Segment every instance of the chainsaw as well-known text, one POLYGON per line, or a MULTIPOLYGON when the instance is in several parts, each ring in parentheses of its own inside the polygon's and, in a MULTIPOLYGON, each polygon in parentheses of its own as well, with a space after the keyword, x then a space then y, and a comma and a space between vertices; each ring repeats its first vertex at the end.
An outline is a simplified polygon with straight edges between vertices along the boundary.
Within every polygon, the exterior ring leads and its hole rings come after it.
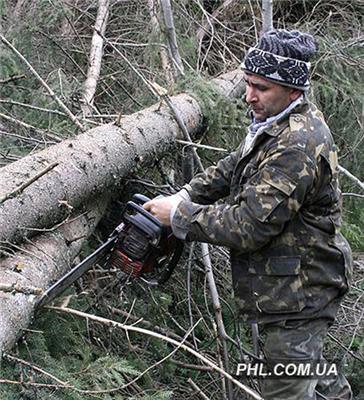
POLYGON ((181 256, 183 249, 183 242, 174 236, 171 229, 163 225, 159 220, 141 206, 150 198, 140 194, 134 194, 132 201, 128 201, 121 214, 121 222, 110 235, 108 240, 44 292, 38 301, 37 308, 48 303, 58 296, 78 279, 96 263, 103 260, 106 267, 118 270, 124 278, 140 278, 149 285, 156 286, 165 283, 170 277, 181 256))

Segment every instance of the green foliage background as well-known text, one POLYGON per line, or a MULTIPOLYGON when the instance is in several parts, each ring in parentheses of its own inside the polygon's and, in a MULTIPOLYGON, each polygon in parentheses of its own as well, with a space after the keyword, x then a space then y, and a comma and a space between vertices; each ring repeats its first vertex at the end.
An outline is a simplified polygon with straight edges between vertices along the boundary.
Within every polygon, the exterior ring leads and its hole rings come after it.
MULTIPOLYGON (((44 370, 65 384, 58 384, 54 378, 4 355, 0 368, 0 399, 7 399, 135 399, 151 400, 196 398, 196 394, 187 382, 190 377, 212 399, 222 399, 219 377, 210 371, 186 368, 181 365, 198 364, 196 360, 181 352, 148 372, 133 384, 122 387, 173 350, 165 343, 145 336, 123 332, 50 310, 43 310, 11 354, 44 370)), ((147 1, 114 2, 111 8, 106 35, 146 78, 168 88, 171 94, 187 92, 199 99, 205 114, 205 130, 201 134, 201 143, 233 150, 245 136, 245 127, 249 122, 243 100, 229 101, 220 97, 208 81, 210 77, 237 67, 244 51, 256 41, 260 12, 259 1, 237 1, 218 17, 220 23, 214 25, 214 36, 207 34, 200 45, 195 34, 205 22, 205 14, 197 1, 176 0, 173 5, 179 48, 185 63, 186 75, 173 85, 168 84, 159 56, 159 43, 165 43, 165 35, 153 33, 147 1)), ((319 51, 313 63, 313 87, 310 95, 324 113, 340 150, 340 164, 363 181, 364 103, 363 4, 360 0, 340 1, 283 0, 274 2, 274 19, 276 27, 306 30, 314 34, 318 41, 319 51)), ((0 31, 17 48, 73 113, 82 118, 80 96, 88 64, 88 52, 97 9, 95 3, 79 1, 72 2, 35 0, 26 2, 0 1, 0 31)), ((182 336, 191 324, 203 316, 194 333, 200 352, 216 360, 217 349, 212 307, 197 254, 192 263, 191 289, 186 286, 187 260, 166 286, 152 290, 136 282, 121 287, 116 275, 103 272, 100 268, 83 278, 68 294, 72 295, 71 307, 122 322, 129 319, 114 310, 122 310, 149 322, 151 331, 158 327, 182 336), (193 298, 190 313, 188 299, 193 298)), ((14 53, 1 44, 0 59, 0 81, 21 77, 0 85, 0 113, 14 119, 10 121, 0 115, 0 166, 5 165, 25 155, 51 145, 53 141, 71 137, 78 133, 75 127, 59 110, 57 105, 14 53), (21 122, 33 126, 27 128, 21 122)), ((102 70, 94 102, 102 117, 90 116, 82 122, 88 127, 114 121, 119 113, 130 114, 154 103, 156 99, 147 91, 143 83, 109 45, 105 45, 102 70)), ((176 189, 183 183, 180 165, 183 149, 177 154, 168 155, 147 169, 135 171, 124 187, 124 195, 115 206, 120 209, 131 193, 140 191, 152 196, 165 190, 165 186, 156 190, 157 185, 171 184, 176 189), (155 187, 146 186, 139 182, 147 182, 155 187)), ((238 317, 232 297, 228 261, 223 249, 214 249, 213 259, 228 333, 234 338, 238 337, 249 346, 250 339, 238 317)), ((344 196, 344 232, 356 252, 364 252, 364 218, 363 197, 344 196)), ((327 353, 343 359, 357 399, 362 398, 362 370, 353 358, 330 342, 327 346, 327 353)), ((346 305, 353 310, 352 320, 345 315, 339 317, 352 327, 361 320, 358 309, 363 291, 362 270, 357 269, 355 285, 346 305)), ((334 329, 340 340, 363 358, 362 336, 351 329, 340 328, 340 322, 334 329)), ((90 246, 94 247, 116 222, 111 210, 109 219, 105 219, 90 246)), ((198 150, 206 166, 215 162, 222 154, 209 150, 198 150)), ((341 175, 342 192, 363 194, 354 183, 341 175)), ((213 12, 223 1, 203 1, 204 8, 213 12)), ((241 359, 238 351, 232 346, 229 353, 233 367, 241 359)))

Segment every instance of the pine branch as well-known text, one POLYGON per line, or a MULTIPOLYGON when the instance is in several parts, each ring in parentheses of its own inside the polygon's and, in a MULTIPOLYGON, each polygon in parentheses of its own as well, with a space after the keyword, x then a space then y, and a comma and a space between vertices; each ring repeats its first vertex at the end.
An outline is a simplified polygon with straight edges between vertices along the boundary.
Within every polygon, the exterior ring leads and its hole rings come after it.
POLYGON ((73 309, 69 308, 63 308, 51 306, 47 306, 48 309, 63 313, 74 315, 85 319, 88 321, 94 321, 107 326, 110 328, 115 328, 120 329, 127 333, 133 332, 142 334, 153 337, 171 344, 175 346, 179 349, 183 350, 191 354, 233 383, 235 385, 257 400, 263 400, 263 398, 255 391, 240 382, 222 368, 221 368, 204 356, 182 343, 152 331, 134 326, 125 325, 112 320, 73 309))
POLYGON ((83 126, 64 103, 63 103, 55 93, 41 77, 33 67, 21 53, 0 33, 0 40, 18 56, 27 66, 31 72, 47 91, 49 94, 65 112, 71 120, 81 131, 85 131, 85 128, 83 126))

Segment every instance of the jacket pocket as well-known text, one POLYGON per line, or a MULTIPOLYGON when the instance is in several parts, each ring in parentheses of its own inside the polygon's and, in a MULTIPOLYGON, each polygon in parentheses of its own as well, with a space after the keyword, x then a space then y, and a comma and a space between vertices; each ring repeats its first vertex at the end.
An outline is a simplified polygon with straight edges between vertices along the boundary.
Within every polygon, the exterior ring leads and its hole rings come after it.
POLYGON ((249 271, 252 275, 252 287, 254 302, 258 311, 271 314, 292 313, 302 311, 305 305, 305 300, 300 273, 300 256, 294 257, 272 257, 262 262, 257 263, 250 267, 249 271))
POLYGON ((258 174, 253 177, 246 188, 246 202, 252 213, 257 220, 264 223, 272 214, 282 202, 290 197, 296 188, 296 182, 278 169, 267 166, 258 174))

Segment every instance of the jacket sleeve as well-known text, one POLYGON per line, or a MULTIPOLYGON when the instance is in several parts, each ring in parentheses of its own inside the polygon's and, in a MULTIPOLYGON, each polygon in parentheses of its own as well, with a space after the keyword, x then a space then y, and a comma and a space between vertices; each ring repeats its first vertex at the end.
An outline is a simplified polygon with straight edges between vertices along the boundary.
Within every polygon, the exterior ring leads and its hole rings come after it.
POLYGON ((260 165, 258 171, 250 178, 232 204, 223 204, 203 205, 188 201, 184 201, 179 204, 173 219, 173 223, 177 228, 184 227, 185 239, 205 242, 230 247, 244 252, 256 250, 268 243, 271 239, 282 231, 286 222, 294 216, 303 204, 307 193, 313 185, 315 173, 315 162, 300 147, 275 148, 260 165))
POLYGON ((229 195, 230 191, 232 174, 237 163, 242 146, 242 145, 236 150, 223 159, 218 161, 217 165, 209 167, 203 172, 198 174, 186 185, 184 187, 188 192, 192 201, 201 204, 211 204, 220 199, 229 195))

